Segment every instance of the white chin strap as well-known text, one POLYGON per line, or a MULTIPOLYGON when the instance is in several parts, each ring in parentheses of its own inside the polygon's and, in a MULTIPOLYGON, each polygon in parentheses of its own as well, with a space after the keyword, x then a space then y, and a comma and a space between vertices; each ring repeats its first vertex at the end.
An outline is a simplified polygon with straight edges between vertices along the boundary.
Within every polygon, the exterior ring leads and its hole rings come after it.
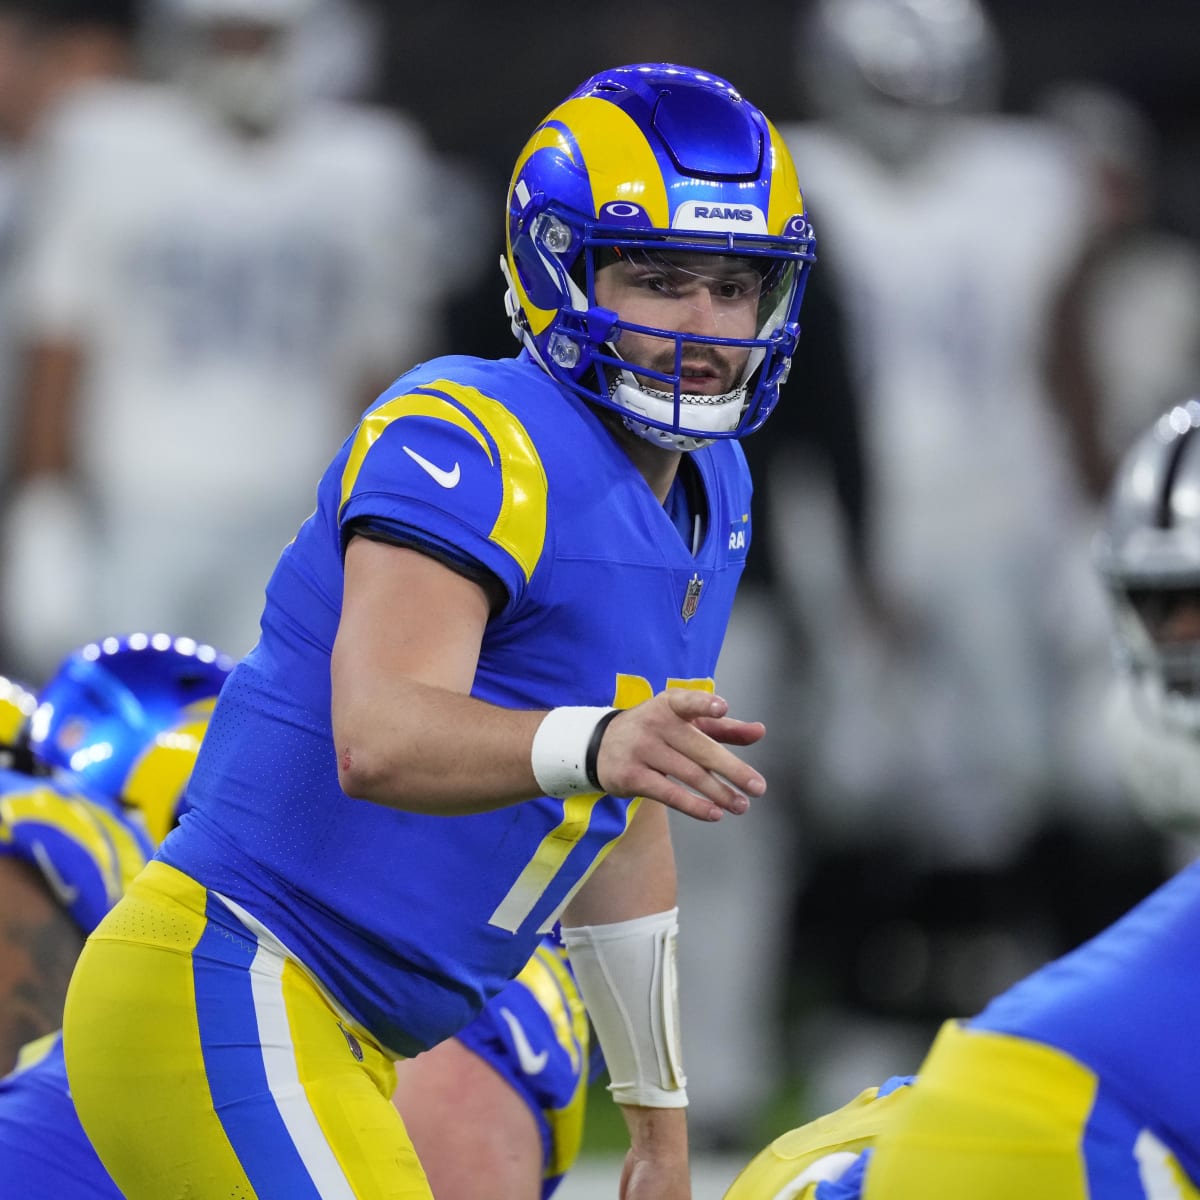
POLYGON ((694 432, 684 433, 671 431, 637 419, 639 415, 667 424, 675 423, 674 393, 648 387, 638 382, 632 372, 622 370, 610 389, 610 398, 625 411, 624 423, 630 431, 647 440, 665 447, 686 451, 698 449, 711 443, 714 439, 703 436, 703 432, 722 433, 735 429, 746 402, 747 387, 741 386, 730 392, 712 396, 681 393, 679 423, 694 432))

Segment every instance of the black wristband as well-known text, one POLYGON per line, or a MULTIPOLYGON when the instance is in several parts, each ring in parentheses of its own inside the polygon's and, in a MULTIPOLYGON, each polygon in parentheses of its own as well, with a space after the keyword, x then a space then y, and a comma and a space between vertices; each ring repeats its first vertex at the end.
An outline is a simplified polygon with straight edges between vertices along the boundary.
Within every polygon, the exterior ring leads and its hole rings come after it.
POLYGON ((585 753, 585 775, 589 782, 598 790, 602 789, 597 772, 597 763, 599 751, 604 734, 608 726, 612 721, 622 710, 614 708, 602 716, 596 724, 591 734, 585 753))

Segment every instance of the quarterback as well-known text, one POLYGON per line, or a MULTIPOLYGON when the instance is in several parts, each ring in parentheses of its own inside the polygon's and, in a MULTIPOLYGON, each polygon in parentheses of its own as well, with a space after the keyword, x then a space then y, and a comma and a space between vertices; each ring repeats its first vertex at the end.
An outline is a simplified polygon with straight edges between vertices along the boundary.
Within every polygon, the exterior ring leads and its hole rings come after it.
POLYGON ((130 1200, 167 1194, 429 1198, 430 1186, 392 1097, 395 1059, 418 1055, 459 1031, 519 972, 557 920, 631 1136, 619 1192, 627 1200, 680 1200, 690 1195, 675 973, 676 889, 667 812, 709 821, 744 812, 767 784, 735 751, 762 738, 763 725, 735 717, 715 691, 713 673, 749 541, 750 480, 737 440, 767 420, 799 334, 799 307, 814 244, 793 165, 772 124, 727 82, 693 68, 646 63, 597 74, 545 117, 518 157, 508 194, 507 306, 523 349, 515 359, 439 358, 402 375, 363 416, 318 483, 316 510, 284 551, 268 584, 259 644, 236 666, 220 696, 188 789, 189 812, 85 946, 68 995, 63 1039, 70 1085, 84 1128, 114 1180, 130 1200))

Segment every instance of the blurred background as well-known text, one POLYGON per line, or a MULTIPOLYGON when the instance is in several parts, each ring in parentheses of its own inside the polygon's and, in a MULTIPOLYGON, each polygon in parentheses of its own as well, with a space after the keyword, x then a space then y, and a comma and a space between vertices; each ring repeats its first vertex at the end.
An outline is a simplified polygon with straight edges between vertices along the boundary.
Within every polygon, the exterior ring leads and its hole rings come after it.
MULTIPOLYGON (((1146 824, 1126 798, 1113 755, 1108 616, 1090 550, 1112 464, 1151 416, 1200 388, 1200 7, 1161 0, 870 0, 633 2, 528 9, 458 0, 419 5, 347 0, 0 0, 0 671, 35 685, 67 650, 102 633, 161 627, 241 655, 254 641, 262 588, 280 550, 310 510, 316 478, 361 410, 393 376, 432 353, 512 354, 499 271, 504 190, 513 159, 539 118, 598 68, 663 58, 727 77, 776 122, 791 147, 819 237, 799 356, 770 429, 745 443, 758 483, 754 549, 717 686, 771 732, 760 753, 772 790, 748 819, 702 830, 680 823, 683 1005, 696 1149, 733 1160, 891 1073, 912 1071, 942 1017, 972 1012, 1019 975, 1090 935, 1155 886, 1189 850, 1146 824)), ((588 1132, 589 1156, 621 1142, 599 1084, 588 1132)))

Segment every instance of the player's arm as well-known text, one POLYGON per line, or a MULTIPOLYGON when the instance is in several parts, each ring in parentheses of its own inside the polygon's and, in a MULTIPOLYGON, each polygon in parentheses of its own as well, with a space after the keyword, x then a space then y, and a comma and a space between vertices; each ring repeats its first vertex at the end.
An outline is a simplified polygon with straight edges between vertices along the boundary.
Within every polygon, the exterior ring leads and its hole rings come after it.
POLYGON ((494 598, 484 585, 415 550, 355 535, 346 548, 342 613, 331 662, 333 728, 341 787, 348 795, 407 810, 451 815, 487 811, 548 793, 547 775, 564 784, 561 795, 598 791, 650 797, 702 819, 717 819, 723 810, 740 812, 747 806, 742 792, 761 794, 765 781, 723 744, 746 745, 762 737, 762 725, 728 718, 724 700, 696 690, 666 692, 611 719, 597 743, 592 772, 598 771, 599 787, 590 784, 584 754, 599 718, 591 709, 512 710, 480 702, 469 695, 494 598), (562 760, 556 772, 545 764, 556 757, 562 760))
POLYGON ((15 1064, 19 1047, 60 1027, 68 981, 83 944, 83 935, 65 910, 55 901, 38 873, 30 864, 11 856, 0 856, 0 1074, 9 1072, 15 1064))
POLYGON ((87 508, 74 479, 75 396, 81 361, 78 344, 66 341, 43 341, 28 348, 26 374, 20 395, 12 458, 7 465, 14 473, 15 486, 3 513, 3 547, 7 560, 0 600, 7 612, 11 636, 32 661, 55 661, 62 643, 73 640, 79 621, 79 602, 88 592, 78 574, 87 557, 89 538, 87 508))
POLYGON ((686 1200, 690 1195, 686 1117, 686 1093, 679 1034, 675 955, 676 925, 676 875, 666 807, 643 802, 623 836, 572 901, 563 917, 563 937, 587 1008, 609 1068, 611 1093, 621 1108, 631 1139, 621 1178, 621 1200, 686 1200))

